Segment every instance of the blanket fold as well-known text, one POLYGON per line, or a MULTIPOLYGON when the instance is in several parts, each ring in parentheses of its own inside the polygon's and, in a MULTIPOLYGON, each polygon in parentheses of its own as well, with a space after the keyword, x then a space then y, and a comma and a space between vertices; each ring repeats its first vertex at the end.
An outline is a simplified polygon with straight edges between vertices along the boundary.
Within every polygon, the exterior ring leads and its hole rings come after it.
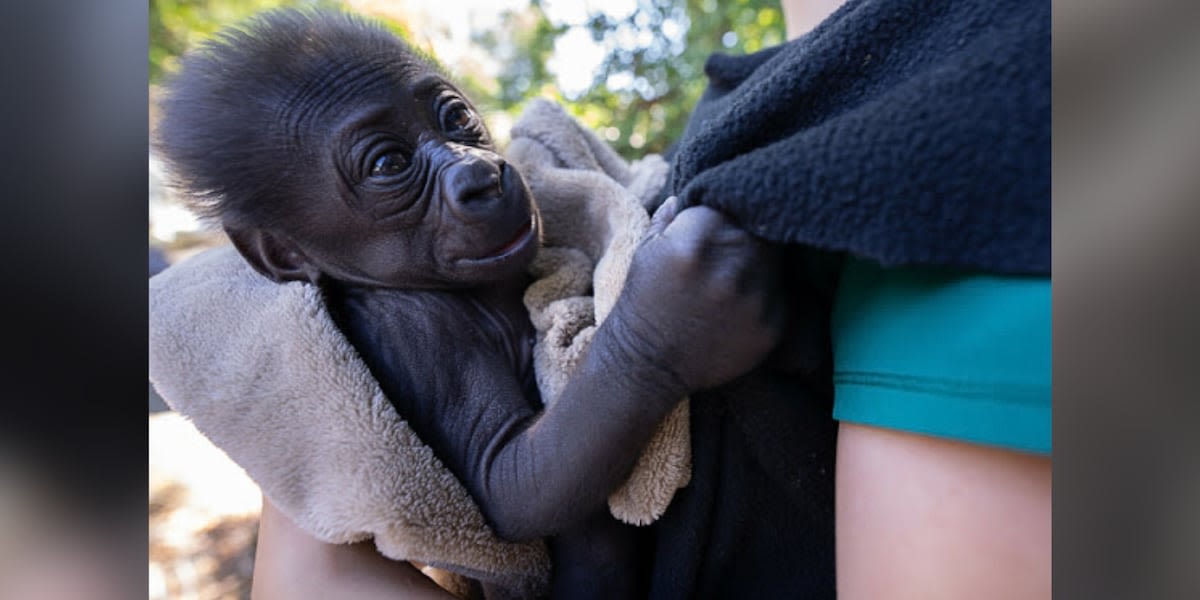
MULTIPOLYGON (((152 277, 149 292, 149 377, 165 400, 241 466, 283 512, 317 538, 338 544, 372 539, 381 553, 393 559, 417 561, 483 582, 505 597, 535 597, 547 592, 550 565, 544 542, 513 544, 496 538, 466 490, 395 411, 356 352, 330 318, 318 287, 302 283, 277 284, 259 275, 229 246, 201 253, 152 277)), ((509 158, 522 170, 543 211, 547 243, 532 269, 538 279, 524 297, 538 332, 534 364, 544 401, 552 402, 620 291, 629 260, 649 220, 641 203, 655 197, 666 178, 667 165, 657 156, 629 165, 554 104, 534 102, 515 127, 509 158)), ((687 402, 681 402, 644 454, 628 483, 610 499, 613 514, 629 522, 645 524, 657 518, 690 475, 687 402)))
POLYGON ((544 590, 550 570, 544 544, 509 544, 494 536, 467 492, 391 407, 357 354, 326 313, 318 288, 302 283, 277 284, 259 275, 229 246, 202 253, 159 274, 150 281, 149 373, 161 396, 244 470, 279 508, 304 529, 325 542, 344 543, 373 539, 380 552, 391 558, 425 563, 508 589, 514 597, 535 596, 544 590))

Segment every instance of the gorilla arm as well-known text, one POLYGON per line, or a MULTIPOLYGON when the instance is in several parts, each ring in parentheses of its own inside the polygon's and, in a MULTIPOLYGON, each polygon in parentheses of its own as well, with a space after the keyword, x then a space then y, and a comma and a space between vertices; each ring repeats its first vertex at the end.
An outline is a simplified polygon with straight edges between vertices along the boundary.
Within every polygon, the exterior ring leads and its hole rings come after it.
POLYGON ((524 394, 519 379, 498 352, 480 350, 478 341, 424 330, 428 343, 418 343, 411 331, 391 330, 377 323, 351 329, 371 347, 394 346, 367 358, 381 382, 394 381, 395 389, 383 389, 476 500, 499 536, 517 541, 555 534, 601 509, 609 493, 625 479, 658 423, 683 395, 727 382, 757 365, 776 343, 782 314, 773 306, 774 267, 763 246, 712 210, 697 207, 682 212, 673 220, 675 204, 657 213, 650 234, 635 256, 627 284, 612 313, 599 329, 586 356, 557 401, 543 411, 524 394))

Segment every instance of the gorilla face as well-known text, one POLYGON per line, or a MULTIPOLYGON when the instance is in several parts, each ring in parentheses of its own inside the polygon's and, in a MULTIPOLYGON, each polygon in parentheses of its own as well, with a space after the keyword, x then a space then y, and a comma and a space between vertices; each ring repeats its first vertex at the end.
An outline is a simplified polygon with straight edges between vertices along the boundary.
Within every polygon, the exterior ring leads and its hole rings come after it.
POLYGON ((243 256, 260 272, 278 281, 330 279, 372 287, 457 289, 502 282, 521 275, 540 244, 540 224, 536 207, 521 176, 496 153, 484 124, 470 102, 425 59, 384 28, 349 15, 277 10, 253 20, 244 28, 229 29, 186 57, 164 105, 159 146, 175 174, 192 195, 193 210, 219 221, 243 256))
POLYGON ((453 288, 499 282, 521 275, 540 244, 540 222, 535 204, 519 172, 496 153, 481 118, 462 93, 440 75, 427 71, 415 77, 388 77, 385 71, 349 94, 353 100, 345 110, 321 111, 332 118, 308 118, 307 123, 330 123, 299 136, 321 151, 296 153, 313 163, 311 193, 299 204, 303 208, 291 222, 292 237, 300 252, 326 275, 349 283, 387 287, 453 288))

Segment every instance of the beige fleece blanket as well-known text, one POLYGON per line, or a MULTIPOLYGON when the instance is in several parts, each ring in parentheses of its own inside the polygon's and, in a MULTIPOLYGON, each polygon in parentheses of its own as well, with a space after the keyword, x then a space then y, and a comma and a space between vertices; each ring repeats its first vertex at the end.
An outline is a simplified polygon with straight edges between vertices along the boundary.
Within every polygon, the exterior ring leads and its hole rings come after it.
MULTIPOLYGON (((536 372, 543 399, 548 405, 557 398, 591 341, 597 327, 610 312, 622 288, 632 256, 650 223, 646 206, 652 203, 666 180, 668 166, 655 154, 629 165, 615 151, 552 102, 537 99, 530 104, 514 127, 506 156, 520 170, 538 202, 545 227, 544 246, 531 268, 538 279, 526 292, 525 302, 539 336, 535 351, 536 372)), ((691 472, 688 402, 682 400, 660 426, 627 482, 608 499, 612 515, 631 524, 646 525, 662 515, 677 489, 687 485, 691 472)))
MULTIPOLYGON (((149 294, 149 375, 163 399, 238 463, 288 517, 320 539, 336 543, 373 539, 380 552, 394 559, 420 562, 493 584, 514 598, 536 596, 547 590, 549 565, 544 543, 512 544, 497 538, 464 488, 394 410, 353 348, 332 322, 315 287, 302 283, 277 284, 258 275, 229 246, 204 252, 151 278, 149 294)), ((524 298, 538 333, 534 362, 543 398, 552 403, 620 291, 629 260, 649 221, 641 203, 650 201, 665 180, 666 164, 655 155, 629 166, 605 144, 550 102, 533 102, 515 126, 507 157, 522 171, 541 208, 546 230, 545 246, 532 267, 537 279, 524 298)), ((659 517, 691 474, 686 400, 664 422, 625 485, 609 499, 612 513, 626 522, 646 524, 659 517)), ((461 581, 442 582, 455 588, 461 581)))

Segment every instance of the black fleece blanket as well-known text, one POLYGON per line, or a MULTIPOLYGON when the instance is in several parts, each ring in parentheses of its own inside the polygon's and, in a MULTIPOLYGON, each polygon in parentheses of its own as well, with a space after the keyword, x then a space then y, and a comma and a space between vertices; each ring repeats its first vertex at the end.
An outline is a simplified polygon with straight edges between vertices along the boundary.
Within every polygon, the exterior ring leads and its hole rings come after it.
POLYGON ((669 189, 687 204, 706 204, 723 210, 763 238, 871 258, 884 265, 937 265, 1012 274, 1050 273, 1050 4, 1049 0, 851 0, 813 31, 787 44, 745 56, 713 55, 704 67, 711 83, 676 150, 669 189))
POLYGON ((651 598, 834 598, 834 483, 836 423, 832 418, 832 366, 828 326, 841 258, 847 254, 869 257, 885 265, 931 265, 1016 274, 1050 273, 1049 208, 1049 3, 1000 0, 851 0, 812 32, 788 44, 744 57, 713 56, 705 66, 711 82, 675 152, 669 189, 687 203, 716 206, 759 235, 781 244, 794 321, 784 357, 723 388, 692 396, 693 477, 656 524, 651 598))

